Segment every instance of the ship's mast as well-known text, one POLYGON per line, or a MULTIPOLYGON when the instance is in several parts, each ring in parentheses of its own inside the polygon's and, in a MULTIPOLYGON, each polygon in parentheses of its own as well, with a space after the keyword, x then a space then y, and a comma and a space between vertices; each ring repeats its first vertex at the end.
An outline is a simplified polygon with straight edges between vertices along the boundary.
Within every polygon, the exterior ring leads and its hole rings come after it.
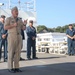
POLYGON ((32 11, 30 10, 35 11, 36 11, 36 0, 32 0, 30 1, 25 3, 27 8, 27 11, 32 11))
POLYGON ((34 11, 36 11, 36 0, 34 0, 34 11))
POLYGON ((21 2, 22 1, 18 0, 19 10, 21 10, 21 2))
MULTIPOLYGON (((25 5, 27 6, 23 6, 21 3, 21 0, 18 0, 18 7, 20 11, 22 8, 22 7, 27 7, 23 9, 27 9, 27 11, 32 11, 36 12, 36 0, 32 0, 25 2, 25 5)), ((11 0, 8 0, 8 4, 9 2, 8 7, 10 10, 12 5, 11 4, 11 0)))
POLYGON ((11 6, 10 1, 10 0, 9 1, 9 10, 11 6))

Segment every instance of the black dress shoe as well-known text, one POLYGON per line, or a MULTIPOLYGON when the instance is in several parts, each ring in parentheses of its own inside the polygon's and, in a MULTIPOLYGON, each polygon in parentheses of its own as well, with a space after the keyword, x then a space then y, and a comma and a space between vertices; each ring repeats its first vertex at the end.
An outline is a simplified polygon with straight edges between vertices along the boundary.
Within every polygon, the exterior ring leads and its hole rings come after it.
POLYGON ((19 69, 15 69, 15 72, 21 72, 23 71, 19 69))
POLYGON ((73 56, 74 56, 74 54, 70 54, 73 56))
POLYGON ((4 62, 7 62, 7 59, 4 59, 4 62))
POLYGON ((25 59, 24 60, 21 56, 20 59, 20 61, 26 60, 25 59))
POLYGON ((31 60, 31 58, 28 58, 28 60, 31 60))
POLYGON ((38 59, 38 57, 33 57, 33 59, 38 59))
POLYGON ((71 54, 68 55, 71 56, 71 54))
POLYGON ((12 73, 13 73, 17 72, 13 69, 9 69, 8 71, 12 73))
POLYGON ((0 58, 0 63, 2 63, 1 59, 0 58))

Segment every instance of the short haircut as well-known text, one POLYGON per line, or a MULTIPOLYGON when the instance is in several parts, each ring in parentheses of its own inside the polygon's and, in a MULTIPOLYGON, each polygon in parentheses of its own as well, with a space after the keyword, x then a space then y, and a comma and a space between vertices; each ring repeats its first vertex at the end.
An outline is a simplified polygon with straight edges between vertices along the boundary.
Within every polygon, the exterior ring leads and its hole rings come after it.
POLYGON ((33 20, 30 20, 29 23, 33 23, 33 20))
POLYGON ((72 26, 72 24, 69 24, 69 26, 72 26))
POLYGON ((15 10, 17 10, 18 12, 18 10, 17 6, 16 6, 12 8, 11 11, 11 12, 15 10))
POLYGON ((1 15, 0 18, 5 18, 5 15, 1 15))

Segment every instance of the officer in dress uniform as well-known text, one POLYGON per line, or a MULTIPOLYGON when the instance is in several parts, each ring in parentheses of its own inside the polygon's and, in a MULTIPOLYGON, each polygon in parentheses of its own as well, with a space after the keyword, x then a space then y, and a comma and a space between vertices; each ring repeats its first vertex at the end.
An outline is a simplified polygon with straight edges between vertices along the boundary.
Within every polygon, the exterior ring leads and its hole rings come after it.
POLYGON ((4 29, 8 30, 8 71, 13 73, 18 72, 22 72, 19 68, 19 63, 21 50, 22 46, 22 42, 21 29, 23 29, 24 31, 25 27, 23 22, 18 16, 18 9, 16 6, 11 9, 12 16, 11 16, 6 19, 4 29), (14 65, 13 63, 14 61, 14 65))

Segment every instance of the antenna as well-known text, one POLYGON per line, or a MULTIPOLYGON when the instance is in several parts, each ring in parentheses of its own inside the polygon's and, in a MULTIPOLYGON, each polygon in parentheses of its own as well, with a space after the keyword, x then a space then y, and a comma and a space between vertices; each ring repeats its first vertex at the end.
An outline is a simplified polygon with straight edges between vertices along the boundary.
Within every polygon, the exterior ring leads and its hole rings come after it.
POLYGON ((11 3, 10 5, 10 0, 9 1, 9 10, 11 6, 10 7, 11 3))
POLYGON ((32 0, 30 1, 25 3, 27 8, 27 11, 32 11, 30 10, 36 11, 36 0, 32 0))
POLYGON ((34 0, 34 11, 36 11, 36 0, 34 0))
POLYGON ((30 5, 29 7, 30 3, 30 2, 25 2, 27 10, 28 12, 29 10, 30 5))
POLYGON ((20 7, 21 2, 22 1, 18 0, 19 8, 20 11, 21 7, 21 5, 20 7))

